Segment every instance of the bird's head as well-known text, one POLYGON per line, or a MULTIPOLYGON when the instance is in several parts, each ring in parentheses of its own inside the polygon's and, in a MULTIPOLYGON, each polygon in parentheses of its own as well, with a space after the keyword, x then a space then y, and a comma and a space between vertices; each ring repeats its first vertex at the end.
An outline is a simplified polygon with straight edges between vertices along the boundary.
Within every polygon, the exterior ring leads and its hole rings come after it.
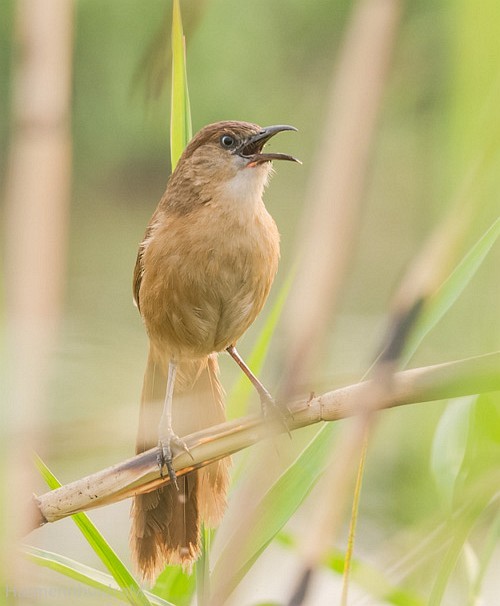
POLYGON ((279 125, 264 127, 247 122, 233 121, 224 121, 205 126, 191 140, 181 157, 172 177, 172 181, 189 180, 192 186, 215 188, 228 188, 238 197, 252 191, 261 193, 266 183, 271 170, 271 161, 276 160, 300 161, 288 154, 263 151, 266 143, 276 134, 285 131, 296 131, 295 126, 279 125))

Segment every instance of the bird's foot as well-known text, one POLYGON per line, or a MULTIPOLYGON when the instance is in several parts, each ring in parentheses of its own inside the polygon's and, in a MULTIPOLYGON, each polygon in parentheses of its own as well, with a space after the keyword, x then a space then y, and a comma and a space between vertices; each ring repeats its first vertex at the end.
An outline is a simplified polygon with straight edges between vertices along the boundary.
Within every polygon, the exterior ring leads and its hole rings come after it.
POLYGON ((173 449, 176 448, 180 450, 184 450, 187 454, 193 458, 189 449, 184 441, 171 430, 159 437, 158 447, 157 462, 160 469, 160 474, 162 478, 165 477, 163 469, 166 468, 171 482, 178 491, 179 489, 177 480, 177 476, 173 467, 173 449))
POLYGON ((269 393, 260 394, 261 408, 264 419, 277 422, 283 427, 291 438, 291 434, 288 421, 291 417, 291 413, 287 407, 279 404, 269 393))

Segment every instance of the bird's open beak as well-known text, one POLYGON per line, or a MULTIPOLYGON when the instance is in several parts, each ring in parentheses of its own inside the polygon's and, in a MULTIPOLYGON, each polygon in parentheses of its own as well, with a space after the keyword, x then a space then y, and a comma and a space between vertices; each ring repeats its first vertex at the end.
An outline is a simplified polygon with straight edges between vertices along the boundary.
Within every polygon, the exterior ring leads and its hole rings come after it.
POLYGON ((298 159, 290 155, 281 153, 262 153, 262 149, 269 139, 278 133, 284 131, 298 131, 295 127, 287 125, 276 125, 263 128, 260 132, 246 140, 243 144, 237 151, 240 156, 249 160, 248 166, 252 166, 269 161, 276 160, 286 160, 301 163, 298 159))

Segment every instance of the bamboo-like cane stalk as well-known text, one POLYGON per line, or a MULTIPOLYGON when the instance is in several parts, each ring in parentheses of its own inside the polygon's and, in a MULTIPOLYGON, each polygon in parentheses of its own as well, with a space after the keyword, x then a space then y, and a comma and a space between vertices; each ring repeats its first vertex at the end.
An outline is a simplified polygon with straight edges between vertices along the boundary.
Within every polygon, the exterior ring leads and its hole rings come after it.
MULTIPOLYGON (((32 506, 37 525, 54 522, 79 512, 116 502, 140 493, 148 492, 169 481, 168 477, 162 479, 157 463, 157 449, 152 449, 141 454, 47 493, 34 498, 32 506)), ((500 390, 500 351, 480 356, 401 372, 394 375, 391 396, 384 403, 384 408, 500 390)), ((280 423, 273 427, 261 417, 254 415, 222 424, 189 435, 184 438, 191 453, 182 452, 175 456, 173 465, 177 475, 182 475, 249 446, 284 429, 280 423)), ((337 389, 308 399, 297 401, 289 406, 290 411, 289 430, 293 430, 322 421, 334 421, 346 418, 363 412, 362 403, 371 397, 372 381, 366 381, 337 389)))

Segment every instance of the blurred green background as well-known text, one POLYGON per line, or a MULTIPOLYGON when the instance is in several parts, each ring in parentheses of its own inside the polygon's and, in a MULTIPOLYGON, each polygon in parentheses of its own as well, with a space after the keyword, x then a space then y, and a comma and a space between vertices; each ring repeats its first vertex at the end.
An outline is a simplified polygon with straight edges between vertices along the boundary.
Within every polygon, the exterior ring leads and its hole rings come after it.
MULTIPOLYGON (((169 76, 162 76, 168 57, 170 4, 162 0, 81 0, 76 3, 73 106, 74 170, 66 298, 60 342, 54 358, 44 457, 63 483, 133 454, 139 397, 147 344, 140 318, 132 304, 131 279, 138 245, 146 225, 164 189, 169 173, 169 76)), ((338 316, 325 336, 325 353, 318 391, 358 379, 368 366, 382 330, 389 297, 408 262, 459 191, 466 174, 481 149, 499 141, 500 113, 496 104, 500 64, 500 7, 492 0, 481 2, 481 10, 466 0, 416 0, 405 7, 364 200, 364 213, 357 250, 338 316)), ((327 96, 337 53, 352 3, 345 0, 251 0, 209 0, 183 3, 187 49, 188 75, 194 131, 211 122, 224 119, 241 119, 263 124, 290 123, 300 132, 280 139, 280 149, 301 158, 304 166, 279 165, 265 200, 282 233, 282 263, 271 301, 296 257, 296 240, 309 176, 324 123, 327 96)), ((383 413, 368 461, 359 532, 359 552, 384 551, 384 537, 423 524, 439 508, 429 469, 429 449, 442 406, 433 403, 383 413)), ((474 355, 500 348, 498 267, 500 252, 496 247, 457 304, 427 340, 411 365, 425 365, 474 355)), ((8 149, 13 0, 3 0, 0 10, 0 178, 5 176, 8 149)), ((498 154, 489 153, 489 163, 474 191, 482 208, 468 241, 471 245, 498 214, 499 170, 498 154)), ((68 520, 38 532, 29 540, 92 564, 96 561, 68 520)), ((127 503, 93 514, 121 555, 127 558, 127 503)), ((272 391, 279 378, 282 331, 278 330, 263 377, 272 391)), ((242 340, 241 351, 248 354, 262 323, 261 317, 242 340)), ((229 390, 238 373, 230 362, 222 360, 223 383, 229 390)))

